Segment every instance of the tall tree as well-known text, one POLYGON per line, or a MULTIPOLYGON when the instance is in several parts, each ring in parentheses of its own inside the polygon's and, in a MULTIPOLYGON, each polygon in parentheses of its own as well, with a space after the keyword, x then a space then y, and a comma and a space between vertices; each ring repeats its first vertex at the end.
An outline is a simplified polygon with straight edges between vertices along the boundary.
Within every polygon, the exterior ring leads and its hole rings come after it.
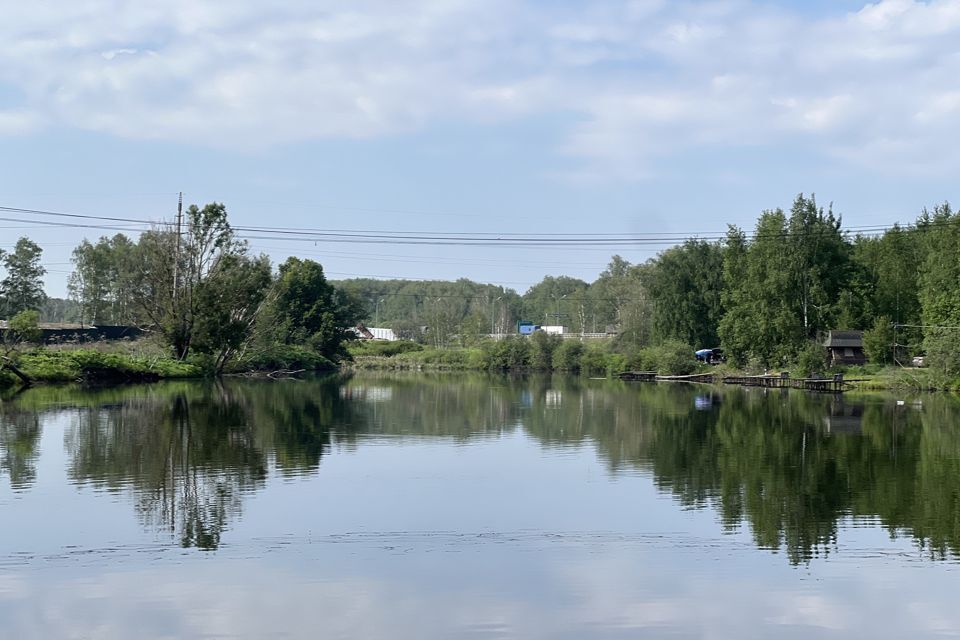
POLYGON ((576 313, 572 313, 574 304, 569 299, 587 290, 588 284, 580 279, 564 276, 545 276, 541 281, 529 289, 523 296, 523 319, 544 325, 565 325, 579 331, 576 313))
POLYGON ((243 255, 227 255, 216 265, 216 271, 200 286, 195 294, 201 311, 195 323, 193 344, 196 351, 213 355, 216 371, 221 372, 234 355, 247 343, 272 281, 271 264, 265 255, 254 258, 243 255))
POLYGON ((717 331, 722 312, 723 268, 723 251, 719 244, 696 240, 689 240, 682 245, 664 251, 650 265, 648 284, 654 304, 654 325, 657 332, 662 338, 679 340, 687 344, 699 347, 717 346, 719 339, 717 331))
MULTIPOLYGON (((205 311, 203 290, 220 288, 229 296, 230 271, 220 267, 224 260, 237 258, 246 254, 247 247, 245 242, 237 240, 228 222, 226 208, 222 203, 212 203, 200 208, 192 204, 185 213, 185 229, 179 234, 169 225, 153 229, 142 234, 135 254, 139 272, 132 295, 143 315, 158 327, 172 348, 176 357, 183 359, 189 354, 198 320, 205 311)), ((247 304, 241 300, 238 304, 247 304)))
POLYGON ((813 195, 808 198, 799 193, 793 204, 787 227, 788 239, 787 245, 798 315, 801 320, 805 338, 814 339, 821 332, 832 327, 838 311, 837 304, 844 286, 849 276, 850 246, 840 230, 841 220, 833 214, 832 208, 824 209, 818 206, 813 195))
POLYGON ((339 359, 343 354, 343 341, 348 338, 347 330, 353 327, 363 313, 359 303, 343 291, 339 291, 326 280, 322 267, 318 262, 291 257, 280 266, 279 275, 270 294, 271 299, 260 324, 262 333, 281 343, 307 345, 331 360, 339 359))
POLYGON ((111 285, 110 257, 104 237, 94 245, 85 239, 73 251, 71 259, 75 268, 68 281, 68 290, 71 297, 81 306, 81 321, 97 324, 106 321, 109 305, 109 292, 111 285))
POLYGON ((72 298, 81 306, 82 319, 94 324, 109 323, 128 323, 137 321, 132 298, 132 293, 139 278, 137 265, 134 256, 136 245, 123 234, 117 234, 111 238, 102 237, 95 243, 84 240, 73 250, 72 259, 75 268, 68 282, 68 289, 72 298))
POLYGON ((725 256, 725 312, 720 324, 720 338, 734 360, 742 362, 749 356, 768 366, 781 365, 795 356, 804 343, 830 328, 840 315, 842 295, 850 279, 850 245, 841 232, 839 218, 817 206, 815 199, 801 194, 795 200, 789 217, 780 209, 763 212, 758 220, 753 238, 748 242, 740 230, 733 228, 728 235, 725 256))
POLYGON ((40 263, 42 249, 35 243, 25 237, 21 237, 17 242, 13 251, 2 256, 2 262, 7 274, 0 284, 0 296, 3 300, 5 313, 9 318, 24 310, 39 310, 46 298, 43 287, 43 280, 46 270, 40 263))
POLYGON ((747 242, 742 231, 733 228, 728 234, 725 262, 725 281, 728 289, 724 304, 725 312, 720 328, 720 334, 724 347, 735 361, 742 362, 748 357, 756 358, 766 365, 779 364, 797 350, 802 340, 802 325, 795 311, 796 290, 791 272, 792 261, 787 246, 787 217, 781 209, 763 212, 758 220, 752 241, 747 242))
POLYGON ((926 240, 926 258, 920 281, 919 299, 922 306, 922 316, 925 327, 924 345, 931 364, 950 376, 960 375, 960 328, 960 281, 960 214, 955 214, 948 203, 936 206, 932 212, 925 211, 917 223, 926 240))

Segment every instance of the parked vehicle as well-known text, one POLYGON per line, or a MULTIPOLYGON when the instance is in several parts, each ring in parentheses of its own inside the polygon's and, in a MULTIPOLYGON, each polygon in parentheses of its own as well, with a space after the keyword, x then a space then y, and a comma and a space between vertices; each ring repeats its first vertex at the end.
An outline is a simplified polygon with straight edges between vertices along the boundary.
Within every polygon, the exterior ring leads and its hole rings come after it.
POLYGON ((721 348, 706 348, 695 351, 696 360, 709 364, 718 364, 726 360, 725 356, 721 348))

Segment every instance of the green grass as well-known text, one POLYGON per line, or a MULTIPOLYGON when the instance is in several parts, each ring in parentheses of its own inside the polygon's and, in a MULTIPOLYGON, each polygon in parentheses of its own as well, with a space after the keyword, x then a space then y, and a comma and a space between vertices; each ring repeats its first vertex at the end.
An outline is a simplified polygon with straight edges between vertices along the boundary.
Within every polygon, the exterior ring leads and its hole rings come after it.
POLYGON ((63 382, 79 380, 91 376, 126 379, 181 378, 199 377, 202 373, 201 369, 195 365, 165 357, 134 356, 121 353, 107 353, 92 349, 79 349, 67 351, 53 351, 42 349, 38 349, 20 354, 17 358, 17 366, 35 382, 63 382))

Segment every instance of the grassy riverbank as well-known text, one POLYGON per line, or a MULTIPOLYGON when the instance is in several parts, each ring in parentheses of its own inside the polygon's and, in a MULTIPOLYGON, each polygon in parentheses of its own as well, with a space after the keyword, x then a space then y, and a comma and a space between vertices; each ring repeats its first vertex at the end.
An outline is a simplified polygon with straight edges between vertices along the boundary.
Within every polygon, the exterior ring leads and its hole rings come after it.
POLYGON ((626 357, 614 351, 610 343, 598 341, 587 343, 539 334, 533 338, 512 337, 497 341, 483 341, 472 347, 454 347, 432 348, 408 341, 390 342, 357 342, 348 346, 352 361, 344 363, 343 367, 366 370, 431 370, 520 371, 525 370, 548 371, 561 371, 594 375, 613 375, 630 368, 626 357))
MULTIPOLYGON (((656 371, 663 375, 680 375, 699 372, 711 372, 719 379, 726 375, 760 374, 764 370, 742 370, 724 365, 714 367, 696 363, 685 344, 669 343, 620 354, 611 341, 582 342, 573 340, 512 338, 507 340, 483 342, 473 347, 430 348, 413 342, 356 342, 349 345, 351 359, 341 363, 340 368, 350 370, 411 371, 551 371, 611 377, 628 370, 656 371)), ((81 381, 102 384, 210 377, 216 375, 212 362, 200 356, 182 362, 171 358, 162 346, 147 340, 128 343, 100 343, 85 347, 34 348, 14 355, 15 366, 35 383, 59 383, 81 381)), ((857 390, 960 391, 960 379, 949 378, 930 369, 869 365, 824 371, 825 375, 842 372, 857 390)), ((319 371, 336 369, 336 365, 316 353, 299 347, 286 346, 269 351, 245 354, 226 373, 243 373, 277 371, 319 371)), ((0 388, 17 386, 21 381, 7 369, 0 372, 0 388)), ((791 375, 803 377, 803 372, 795 367, 791 375)))
MULTIPOLYGON (((183 361, 170 357, 162 346, 148 340, 132 342, 98 343, 86 346, 38 347, 11 354, 12 364, 33 383, 58 383, 82 381, 96 383, 148 382, 164 379, 202 378, 217 375, 211 358, 199 356, 183 361)), ((225 373, 244 373, 287 370, 292 371, 307 370, 314 371, 333 370, 337 367, 325 357, 301 347, 281 346, 270 350, 246 353, 227 369, 225 373)), ((18 386, 22 381, 7 367, 0 371, 0 388, 18 386)))
MULTIPOLYGON (((655 371, 662 375, 682 375, 701 372, 714 374, 718 380, 728 375, 757 375, 765 372, 763 368, 740 369, 726 365, 712 366, 697 363, 685 345, 670 342, 624 354, 616 351, 612 342, 555 341, 553 345, 538 344, 532 340, 518 339, 482 343, 474 347, 431 348, 411 342, 358 342, 350 346, 352 361, 343 364, 344 368, 360 370, 432 371, 507 370, 562 371, 594 376, 614 376, 629 370, 655 371)), ((839 367, 822 371, 825 376, 841 372, 857 390, 951 391, 960 393, 960 379, 950 378, 931 369, 909 368, 875 365, 856 367, 839 367)), ((784 367, 795 377, 806 377, 807 373, 798 365, 784 367)))

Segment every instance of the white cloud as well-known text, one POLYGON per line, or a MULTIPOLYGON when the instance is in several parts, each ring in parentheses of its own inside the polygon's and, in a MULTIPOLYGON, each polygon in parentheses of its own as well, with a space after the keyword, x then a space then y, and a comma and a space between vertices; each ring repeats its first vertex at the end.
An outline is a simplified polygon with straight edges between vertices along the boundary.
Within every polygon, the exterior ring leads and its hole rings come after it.
POLYGON ((494 122, 538 114, 573 114, 580 117, 556 147, 580 162, 585 173, 626 178, 655 175, 658 158, 705 149, 771 144, 803 137, 829 157, 890 171, 923 156, 953 158, 941 149, 960 134, 956 111, 960 59, 954 44, 960 33, 960 0, 880 0, 848 14, 811 18, 773 7, 736 0, 694 3, 653 0, 602 0, 579 5, 501 0, 332 0, 325 3, 185 0, 155 4, 118 0, 88 0, 69 3, 21 3, 0 26, 0 86, 15 87, 18 103, 0 105, 0 136, 32 132, 47 123, 139 139, 165 139, 212 146, 250 148, 318 138, 366 138, 420 130, 438 121, 494 122))
POLYGON ((0 136, 5 136, 26 135, 32 133, 41 127, 41 119, 38 114, 26 111, 10 110, 0 110, 0 136))

